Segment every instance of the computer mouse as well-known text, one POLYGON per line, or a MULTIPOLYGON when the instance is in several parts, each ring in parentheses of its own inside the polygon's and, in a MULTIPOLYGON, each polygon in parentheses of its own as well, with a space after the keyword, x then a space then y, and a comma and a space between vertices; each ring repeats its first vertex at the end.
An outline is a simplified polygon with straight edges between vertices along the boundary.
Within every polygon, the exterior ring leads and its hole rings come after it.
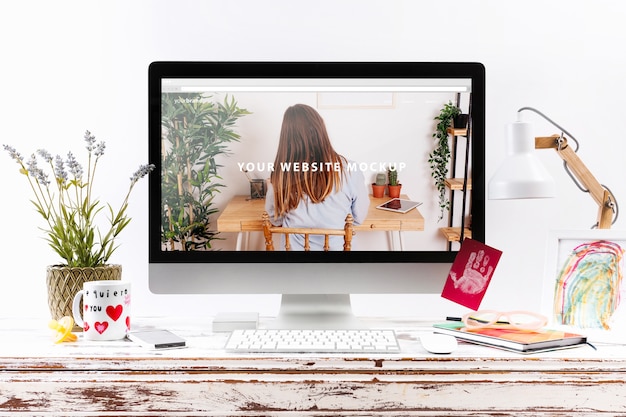
POLYGON ((428 352, 436 354, 448 354, 453 352, 458 346, 457 340, 454 336, 437 333, 428 333, 420 336, 420 340, 422 345, 428 352))

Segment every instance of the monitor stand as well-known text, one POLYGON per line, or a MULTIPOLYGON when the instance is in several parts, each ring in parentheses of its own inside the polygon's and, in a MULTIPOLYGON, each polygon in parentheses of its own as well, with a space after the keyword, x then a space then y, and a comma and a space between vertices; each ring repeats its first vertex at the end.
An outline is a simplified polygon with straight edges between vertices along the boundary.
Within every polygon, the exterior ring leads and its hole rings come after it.
POLYGON ((361 329, 366 327, 353 313, 349 294, 282 294, 280 310, 277 318, 273 321, 269 322, 267 327, 273 329, 361 329))

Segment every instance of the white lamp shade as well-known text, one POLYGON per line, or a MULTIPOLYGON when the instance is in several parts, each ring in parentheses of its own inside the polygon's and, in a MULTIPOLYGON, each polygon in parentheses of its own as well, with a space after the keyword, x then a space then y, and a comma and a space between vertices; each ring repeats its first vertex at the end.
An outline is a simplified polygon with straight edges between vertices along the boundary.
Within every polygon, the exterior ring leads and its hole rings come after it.
POLYGON ((508 156, 502 165, 488 183, 488 199, 516 199, 547 198, 554 197, 556 188, 553 178, 534 154, 534 139, 530 123, 518 121, 508 125, 506 143, 508 156))

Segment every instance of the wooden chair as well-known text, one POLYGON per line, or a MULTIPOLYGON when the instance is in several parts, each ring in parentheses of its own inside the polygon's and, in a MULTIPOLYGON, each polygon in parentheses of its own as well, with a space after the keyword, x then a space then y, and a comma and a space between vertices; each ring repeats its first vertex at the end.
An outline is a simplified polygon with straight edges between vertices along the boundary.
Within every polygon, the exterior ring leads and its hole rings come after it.
POLYGON ((346 215, 344 229, 306 228, 290 228, 279 226, 275 226, 270 223, 268 213, 264 212, 262 216, 263 230, 265 239, 266 251, 274 251, 273 234, 285 234, 285 250, 290 251, 291 249, 289 238, 291 234, 299 234, 304 235, 304 250, 310 252, 309 235, 321 235, 325 236, 324 241, 324 251, 329 251, 329 236, 343 236, 344 240, 343 251, 350 251, 352 238, 354 234, 353 225, 353 218, 351 214, 346 215))

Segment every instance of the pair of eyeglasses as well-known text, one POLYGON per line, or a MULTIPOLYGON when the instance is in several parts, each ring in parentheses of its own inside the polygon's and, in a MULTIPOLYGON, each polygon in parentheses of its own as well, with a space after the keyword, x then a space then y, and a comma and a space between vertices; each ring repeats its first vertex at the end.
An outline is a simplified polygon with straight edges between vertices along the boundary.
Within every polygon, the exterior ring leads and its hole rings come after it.
POLYGON ((547 323, 547 318, 543 315, 527 311, 517 311, 503 312, 492 310, 481 310, 464 315, 462 321, 465 325, 467 330, 486 328, 507 329, 530 330, 536 330, 544 327, 547 323))

